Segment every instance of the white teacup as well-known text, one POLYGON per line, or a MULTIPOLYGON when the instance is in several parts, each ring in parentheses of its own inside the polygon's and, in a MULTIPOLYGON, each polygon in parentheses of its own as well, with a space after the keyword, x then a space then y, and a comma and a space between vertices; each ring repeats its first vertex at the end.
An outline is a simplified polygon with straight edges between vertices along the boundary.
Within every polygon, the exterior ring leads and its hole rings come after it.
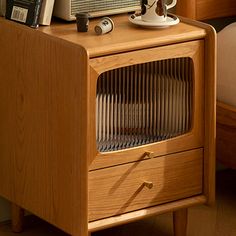
POLYGON ((152 22, 162 22, 166 21, 167 17, 167 10, 175 6, 177 2, 177 0, 171 0, 173 1, 169 4, 167 4, 166 5, 165 0, 142 0, 141 3, 142 10, 141 13, 141 18, 143 21, 152 22))

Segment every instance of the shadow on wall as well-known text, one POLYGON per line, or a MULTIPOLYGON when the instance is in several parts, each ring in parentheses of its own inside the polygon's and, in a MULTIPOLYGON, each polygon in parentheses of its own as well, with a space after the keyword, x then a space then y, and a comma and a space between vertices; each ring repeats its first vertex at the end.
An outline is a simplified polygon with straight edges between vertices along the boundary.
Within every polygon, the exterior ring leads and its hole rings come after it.
POLYGON ((10 219, 10 203, 6 200, 0 197, 0 222, 2 222, 10 219))

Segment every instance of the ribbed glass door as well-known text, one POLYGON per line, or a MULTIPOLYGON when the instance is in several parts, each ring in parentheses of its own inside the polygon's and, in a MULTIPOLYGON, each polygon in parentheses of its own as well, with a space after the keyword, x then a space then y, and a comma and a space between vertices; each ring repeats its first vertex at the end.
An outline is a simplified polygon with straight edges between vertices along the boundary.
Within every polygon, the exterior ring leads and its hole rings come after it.
POLYGON ((101 152, 120 150, 169 139, 183 134, 187 132, 191 129, 191 123, 193 106, 192 102, 193 92, 193 63, 191 58, 179 58, 163 60, 124 67, 105 72, 100 75, 97 82, 96 103, 96 134, 97 150, 101 152))

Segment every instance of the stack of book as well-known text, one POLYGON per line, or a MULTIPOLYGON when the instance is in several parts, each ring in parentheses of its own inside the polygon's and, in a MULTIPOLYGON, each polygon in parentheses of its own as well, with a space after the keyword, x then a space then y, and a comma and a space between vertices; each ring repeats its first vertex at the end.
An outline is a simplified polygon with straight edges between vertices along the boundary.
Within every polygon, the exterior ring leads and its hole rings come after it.
POLYGON ((6 8, 6 0, 0 0, 0 16, 5 16, 6 8))
POLYGON ((54 0, 4 0, 0 0, 0 15, 5 17, 10 20, 16 21, 30 26, 34 28, 36 28, 40 25, 50 25, 51 21, 54 3, 54 0))

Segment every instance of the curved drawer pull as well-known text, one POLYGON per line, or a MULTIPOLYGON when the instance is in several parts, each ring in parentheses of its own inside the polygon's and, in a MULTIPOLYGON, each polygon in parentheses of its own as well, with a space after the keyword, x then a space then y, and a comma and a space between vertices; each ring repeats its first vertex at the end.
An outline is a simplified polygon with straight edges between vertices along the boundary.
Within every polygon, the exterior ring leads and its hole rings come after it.
POLYGON ((144 183, 144 187, 145 186, 150 189, 153 188, 153 182, 148 181, 144 181, 143 185, 144 183))
POLYGON ((150 159, 153 158, 154 158, 154 152, 145 152, 145 156, 149 157, 150 159))

